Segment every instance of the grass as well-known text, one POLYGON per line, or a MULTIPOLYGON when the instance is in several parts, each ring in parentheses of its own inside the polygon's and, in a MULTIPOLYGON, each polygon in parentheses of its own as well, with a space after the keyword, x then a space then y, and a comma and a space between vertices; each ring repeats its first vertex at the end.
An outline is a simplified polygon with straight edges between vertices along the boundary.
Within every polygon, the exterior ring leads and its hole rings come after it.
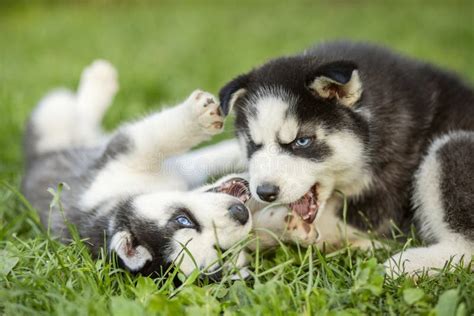
MULTIPOLYGON (((50 1, 46 3, 5 1, 0 4, 0 281, 0 314, 82 315, 87 314, 139 315, 146 314, 255 314, 290 315, 296 314, 345 315, 371 314, 412 315, 465 315, 474 313, 474 282, 472 274, 462 269, 416 280, 404 277, 392 281, 385 277, 380 263, 405 245, 392 242, 392 249, 368 253, 344 249, 333 254, 323 254, 314 249, 280 247, 273 252, 259 252, 252 255, 252 277, 245 282, 224 280, 213 284, 190 276, 180 287, 166 278, 150 278, 130 275, 106 259, 92 260, 83 243, 77 240, 68 246, 51 239, 39 225, 37 215, 18 192, 22 169, 21 136, 25 119, 34 105, 47 90, 60 85, 75 87, 82 68, 98 57, 110 59, 120 71, 121 90, 105 122, 106 128, 112 128, 120 122, 156 108, 161 104, 176 102, 198 87, 215 92, 229 79, 272 57, 297 52, 321 40, 347 38, 382 43, 402 52, 455 70, 472 82, 474 78, 472 59, 474 52, 474 4, 470 1, 400 1, 377 2, 354 1, 318 2, 311 1, 297 2, 143 2, 104 1, 96 2, 50 1)), ((226 132, 215 140, 232 136, 232 129, 229 125, 226 132)))

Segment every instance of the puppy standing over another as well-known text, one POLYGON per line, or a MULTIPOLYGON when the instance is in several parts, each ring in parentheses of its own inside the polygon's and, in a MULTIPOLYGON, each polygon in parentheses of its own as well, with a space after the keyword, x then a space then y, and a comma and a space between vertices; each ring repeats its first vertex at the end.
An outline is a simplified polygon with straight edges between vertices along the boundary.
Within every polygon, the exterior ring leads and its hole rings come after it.
MULTIPOLYGON (((316 244, 339 244, 346 238, 355 246, 368 247, 372 242, 363 238, 368 231, 384 236, 389 235, 393 224, 404 230, 414 222, 419 226, 421 235, 430 246, 410 249, 392 257, 386 264, 388 271, 415 273, 423 269, 442 268, 448 260, 470 262, 474 251, 474 95, 472 88, 454 75, 427 64, 399 56, 385 49, 361 43, 335 42, 321 45, 298 55, 278 58, 237 77, 224 86, 220 92, 221 105, 227 114, 233 108, 236 113, 236 133, 249 162, 249 182, 252 195, 260 201, 289 204, 293 211, 321 232, 316 244), (341 192, 348 198, 347 227, 344 223, 341 192)), ((273 230, 284 230, 285 221, 273 221, 271 212, 265 212, 258 224, 273 230)))
MULTIPOLYGON (((237 192, 233 196, 224 192, 207 192, 201 189, 187 191, 187 181, 197 183, 206 176, 227 168, 237 162, 218 158, 239 149, 232 144, 217 145, 211 150, 201 150, 185 156, 179 155, 223 130, 223 120, 218 103, 211 94, 196 90, 183 103, 122 126, 110 136, 101 132, 100 123, 118 88, 116 70, 106 61, 97 61, 84 70, 77 94, 67 91, 55 91, 44 98, 31 115, 25 140, 26 172, 23 179, 22 190, 26 197, 39 212, 43 224, 50 227, 54 234, 68 239, 68 232, 62 216, 57 207, 49 213, 49 206, 52 196, 46 191, 64 181, 70 189, 62 191, 61 198, 66 219, 76 226, 81 237, 86 239, 95 255, 102 246, 117 253, 120 264, 132 271, 147 274, 164 271, 173 263, 178 263, 182 272, 189 275, 195 268, 204 269, 211 273, 219 270, 218 249, 228 249, 246 237, 252 224, 249 212, 237 192), (201 172, 185 173, 182 168, 186 165, 201 165, 201 172)), ((242 251, 237 258, 236 266, 246 264, 242 251)))

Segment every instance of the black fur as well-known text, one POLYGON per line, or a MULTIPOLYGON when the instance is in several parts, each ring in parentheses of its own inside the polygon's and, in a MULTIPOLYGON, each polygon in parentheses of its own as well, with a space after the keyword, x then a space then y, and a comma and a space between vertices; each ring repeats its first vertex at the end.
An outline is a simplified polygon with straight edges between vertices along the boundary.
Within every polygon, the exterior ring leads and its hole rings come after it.
POLYGON ((223 111, 224 115, 228 115, 230 109, 229 107, 232 96, 232 94, 238 90, 247 86, 247 82, 248 78, 247 76, 239 76, 230 82, 222 89, 221 90, 219 94, 219 98, 221 102, 221 107, 223 111))
POLYGON ((130 232, 132 236, 132 246, 135 247, 140 245, 146 248, 150 253, 153 259, 147 262, 138 272, 145 275, 163 272, 172 264, 167 259, 169 254, 167 252, 171 243, 171 238, 176 228, 168 224, 164 227, 159 227, 153 222, 140 217, 131 209, 133 206, 133 201, 127 201, 120 206, 117 210, 115 220, 116 222, 115 233, 123 230, 130 232))
POLYGON ((95 166, 96 169, 102 169, 108 162, 113 160, 121 154, 125 154, 129 152, 133 149, 133 144, 126 134, 120 132, 113 136, 113 137, 107 145, 106 149, 96 163, 95 166))
MULTIPOLYGON (((105 241, 109 243, 113 235, 121 231, 125 231, 130 233, 132 237, 132 242, 131 247, 143 246, 149 251, 153 259, 149 261, 138 271, 131 271, 131 272, 149 275, 156 273, 164 272, 173 264, 169 260, 172 242, 172 238, 175 232, 182 228, 174 219, 179 215, 187 215, 196 225, 195 229, 199 232, 201 231, 200 223, 194 218, 191 212, 178 205, 174 206, 175 211, 164 227, 159 227, 152 221, 142 217, 138 216, 134 210, 133 201, 133 196, 111 207, 113 209, 104 216, 98 216, 96 209, 87 213, 82 212, 78 227, 80 229, 79 233, 88 237, 86 241, 89 244, 93 254, 97 256, 105 241), (114 223, 114 227, 109 227, 110 220, 114 223)), ((127 269, 127 267, 118 256, 118 262, 123 268, 127 269)))
POLYGON ((474 170, 474 132, 468 137, 456 138, 452 139, 438 150, 437 155, 441 165, 441 182, 440 188, 442 196, 443 206, 446 211, 445 220, 448 224, 450 228, 465 235, 472 241, 474 241, 474 231, 473 227, 474 221, 474 176, 472 173, 474 170))
POLYGON ((341 84, 347 84, 351 78, 352 72, 357 69, 357 65, 353 62, 347 61, 336 61, 338 62, 329 63, 317 68, 315 72, 306 77, 307 79, 306 81, 308 86, 316 77, 326 77, 331 79, 341 84))

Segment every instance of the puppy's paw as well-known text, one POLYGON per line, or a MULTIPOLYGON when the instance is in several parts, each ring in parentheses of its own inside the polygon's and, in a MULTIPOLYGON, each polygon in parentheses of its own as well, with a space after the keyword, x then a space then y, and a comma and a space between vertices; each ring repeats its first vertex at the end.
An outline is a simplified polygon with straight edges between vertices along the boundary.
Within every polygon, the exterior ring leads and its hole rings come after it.
POLYGON ((83 92, 98 93, 110 96, 115 94, 117 91, 119 86, 117 77, 118 77, 117 71, 113 65, 109 62, 105 60, 96 60, 84 70, 81 77, 80 89, 86 90, 83 92))
POLYGON ((93 124, 98 124, 105 112, 112 103, 112 101, 119 88, 116 69, 108 61, 102 60, 96 60, 83 71, 79 87, 76 95, 78 112, 83 121, 93 124))
POLYGON ((387 260, 384 264, 388 277, 397 277, 405 273, 412 278, 416 278, 422 274, 434 275, 442 271, 448 271, 460 265, 464 267, 468 267, 472 268, 471 263, 473 253, 471 244, 457 240, 456 242, 448 241, 432 245, 425 247, 411 248, 396 254, 387 260))
POLYGON ((210 135, 214 135, 219 133, 223 131, 224 121, 224 117, 222 112, 221 112, 219 103, 213 95, 209 93, 199 90, 195 90, 188 99, 187 103, 191 106, 193 115, 193 119, 195 119, 199 126, 202 131, 206 134, 210 135))
POLYGON ((385 260, 384 266, 387 276, 392 278, 396 278, 404 274, 415 278, 417 274, 423 272, 424 266, 419 257, 411 250, 406 250, 408 251, 398 253, 394 255, 386 261, 385 260))
POLYGON ((449 255, 445 257, 443 255, 443 250, 436 249, 435 247, 420 247, 418 248, 413 248, 405 250, 394 255, 385 262, 384 265, 386 272, 389 277, 395 278, 404 274, 408 276, 416 279, 422 274, 427 273, 429 276, 437 273, 446 265, 449 260, 452 260, 452 263, 458 263, 459 258, 455 256, 450 257, 449 255))
POLYGON ((352 248, 357 248, 363 251, 367 251, 377 249, 383 249, 386 247, 381 242, 374 240, 368 239, 364 239, 360 238, 362 239, 357 239, 349 240, 349 243, 352 248))
POLYGON ((304 221, 298 216, 294 216, 293 214, 290 214, 285 217, 286 224, 285 239, 292 241, 306 247, 312 245, 316 243, 319 235, 317 230, 315 226, 304 221))

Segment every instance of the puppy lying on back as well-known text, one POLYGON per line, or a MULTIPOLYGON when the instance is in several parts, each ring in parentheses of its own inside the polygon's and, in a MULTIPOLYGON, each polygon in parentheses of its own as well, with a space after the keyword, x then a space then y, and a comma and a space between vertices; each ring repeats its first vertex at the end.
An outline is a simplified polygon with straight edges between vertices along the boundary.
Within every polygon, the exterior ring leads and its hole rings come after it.
MULTIPOLYGON (((44 98, 33 112, 28 124, 25 142, 26 168, 22 189, 26 197, 39 212, 42 223, 66 241, 70 236, 62 215, 57 205, 50 211, 51 194, 46 190, 64 182, 68 188, 62 192, 61 199, 65 218, 76 226, 81 238, 85 238, 95 256, 103 246, 117 254, 120 264, 131 271, 147 274, 164 271, 173 263, 178 263, 183 273, 188 274, 197 268, 212 272, 219 269, 218 254, 221 249, 226 250, 247 237, 252 225, 251 217, 245 203, 248 197, 245 190, 234 190, 231 185, 219 190, 208 187, 188 191, 188 185, 198 183, 218 170, 224 170, 239 163, 220 156, 237 157, 238 146, 233 143, 226 143, 186 155, 179 155, 223 130, 223 119, 218 103, 211 94, 196 90, 181 104, 150 115, 138 121, 126 123, 109 136, 101 132, 100 123, 118 88, 116 70, 106 61, 96 61, 83 72, 78 92, 55 91, 44 98)), ((237 257, 236 264, 241 267, 246 262, 242 252, 237 257)))

